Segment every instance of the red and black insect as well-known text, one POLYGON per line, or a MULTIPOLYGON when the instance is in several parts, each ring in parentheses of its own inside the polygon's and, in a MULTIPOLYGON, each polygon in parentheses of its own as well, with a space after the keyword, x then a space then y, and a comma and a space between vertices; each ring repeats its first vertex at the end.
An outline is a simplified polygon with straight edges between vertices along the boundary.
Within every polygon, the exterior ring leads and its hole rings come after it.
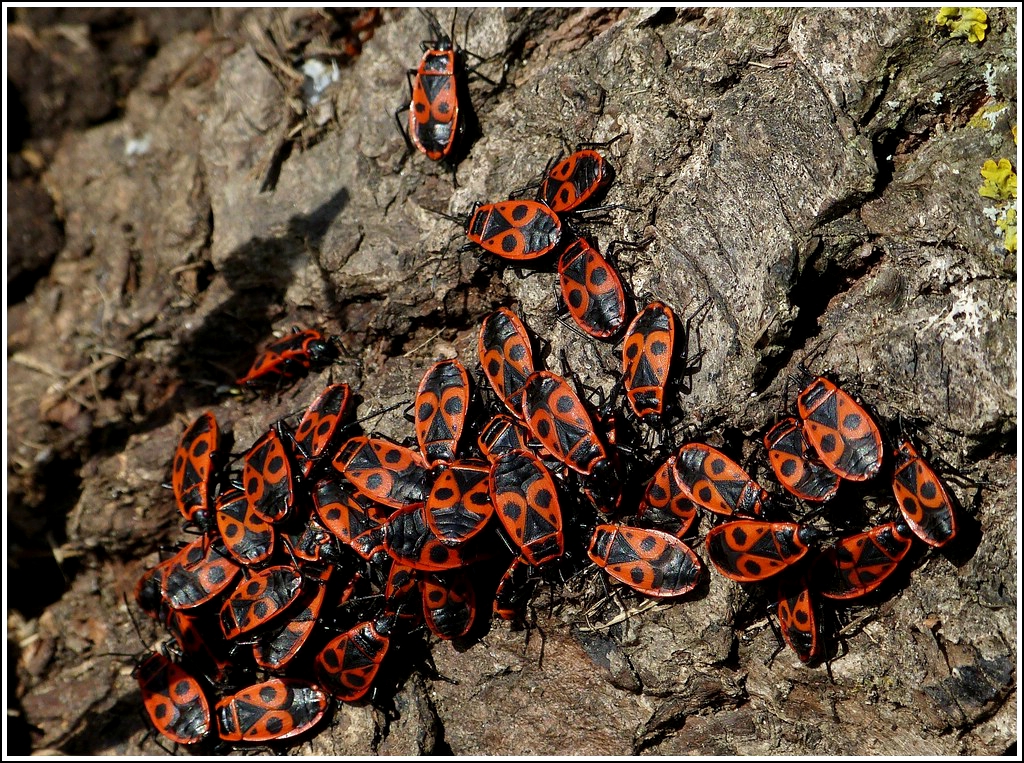
POLYGON ((521 556, 513 559, 509 567, 500 579, 495 591, 493 607, 494 614, 505 620, 514 620, 518 616, 533 590, 530 564, 521 556))
POLYGON ((157 620, 165 619, 168 607, 164 599, 162 591, 163 579, 169 569, 174 558, 164 560, 143 573, 137 581, 134 591, 134 597, 141 610, 151 617, 157 620))
POLYGON ((341 545, 339 539, 322 524, 317 516, 310 515, 300 533, 289 533, 287 537, 291 551, 296 559, 317 564, 327 564, 331 565, 339 563, 342 559, 341 545))
POLYGON ((312 492, 312 499, 315 512, 327 529, 343 543, 350 545, 354 538, 383 523, 391 511, 377 504, 353 490, 349 489, 341 479, 325 479, 317 482, 312 492))
POLYGON ((464 429, 470 397, 469 379, 466 370, 457 358, 437 362, 426 371, 417 390, 415 401, 415 431, 420 448, 428 466, 433 467, 438 463, 450 463, 455 459, 458 443, 464 429))
POLYGON ((240 583, 236 590, 226 599, 220 610, 220 624, 225 637, 230 640, 248 632, 261 628, 291 605, 300 596, 303 576, 295 567, 284 565, 263 568, 240 583))
POLYGON ((319 568, 312 566, 305 566, 301 594, 294 608, 297 614, 279 627, 272 628, 255 643, 253 648, 255 663, 268 670, 280 670, 290 662, 308 639, 319 617, 327 589, 327 583, 334 568, 330 566, 319 568))
POLYGON ((905 521, 901 520, 874 527, 864 532, 845 537, 822 551, 812 567, 811 576, 815 589, 827 598, 837 600, 848 600, 866 595, 877 589, 893 572, 911 549, 915 537, 905 521))
POLYGON ((419 151, 435 162, 448 158, 453 150, 457 136, 464 129, 459 117, 459 90, 457 77, 461 76, 461 58, 450 35, 445 34, 434 17, 425 13, 435 40, 424 44, 424 52, 417 69, 409 72, 413 77, 410 81, 411 103, 409 107, 408 126, 408 136, 419 151))
POLYGON ((199 416, 184 432, 174 454, 172 469, 172 486, 178 508, 188 522, 204 531, 211 524, 210 483, 216 469, 216 461, 220 436, 217 422, 213 412, 207 411, 199 416))
POLYGON ((359 491, 372 500, 393 508, 402 508, 424 505, 427 496, 428 468, 422 457, 414 450, 383 439, 360 436, 347 440, 333 460, 334 467, 351 482, 359 491))
POLYGON ((347 702, 354 702, 364 697, 370 688, 389 647, 396 620, 395 616, 384 616, 375 620, 362 622, 333 639, 321 650, 315 661, 317 675, 323 688, 338 699, 347 702))
POLYGON ((880 430, 865 409, 847 393, 825 377, 818 376, 806 385, 799 394, 797 402, 799 415, 802 420, 807 439, 825 465, 842 478, 854 481, 865 481, 879 473, 883 459, 883 448, 880 430))
POLYGON ((418 621, 422 616, 422 596, 419 591, 420 573, 411 566, 395 562, 391 564, 385 589, 384 615, 393 615, 400 619, 408 621, 418 621), (414 595, 417 599, 414 605, 414 595))
POLYGON ((545 203, 556 213, 570 212, 580 207, 606 187, 611 182, 613 175, 612 166, 594 149, 581 149, 560 161, 547 172, 538 190, 537 198, 545 203))
POLYGON ((242 477, 242 484, 252 512, 270 524, 280 523, 292 514, 295 496, 291 459, 277 426, 271 428, 249 449, 244 458, 242 477))
POLYGON ((555 485, 551 475, 541 461, 531 451, 517 450, 503 454, 491 465, 491 480, 492 502, 501 522, 529 565, 538 566, 564 554, 564 536, 561 510, 555 485))
POLYGON ((274 551, 275 541, 275 532, 273 526, 264 520, 255 510, 253 504, 242 490, 232 488, 221 494, 217 500, 216 523, 226 549, 231 556, 241 564, 249 566, 260 564, 268 560, 274 551))
POLYGON ((482 323, 478 343, 478 357, 484 373, 498 397, 517 418, 522 418, 522 402, 525 384, 528 378, 535 370, 531 342, 526 328, 518 316, 510 309, 503 307, 485 317, 482 323))
POLYGON ((394 561, 420 571, 441 571, 466 566, 478 558, 461 546, 449 546, 438 539, 427 523, 424 507, 418 506, 395 511, 384 524, 353 539, 352 548, 365 559, 375 562, 381 549, 394 561))
POLYGON ((648 482, 637 512, 639 517, 651 522, 656 522, 663 529, 670 529, 672 535, 681 538, 689 531, 697 517, 697 508, 687 493, 682 490, 675 475, 675 456, 671 456, 662 463, 648 482))
POLYGON ((801 575, 794 576, 788 575, 779 580, 778 592, 777 613, 783 637, 786 642, 804 664, 812 662, 820 653, 819 633, 814 603, 805 577, 801 575))
POLYGON ((232 560, 221 542, 211 540, 204 534, 179 551, 168 563, 161 582, 161 590, 164 601, 173 609, 187 609, 201 605, 211 600, 227 589, 239 574, 242 568, 232 560))
POLYGON ((688 443, 676 452, 673 473, 682 492, 700 506, 715 513, 728 516, 737 515, 759 516, 768 497, 766 491, 759 485, 735 462, 719 450, 701 443, 688 443))
POLYGON ((654 301, 648 305, 635 316, 626 331, 623 346, 623 383, 629 407, 641 421, 652 422, 665 412, 666 394, 675 348, 676 319, 673 310, 664 302, 654 301))
POLYGON ((647 595, 662 598, 680 596, 692 590, 700 580, 703 568, 697 555, 677 537, 657 530, 602 524, 595 529, 588 547, 588 555, 593 562, 619 581, 647 595))
POLYGON ((478 438, 478 447, 488 461, 492 462, 504 453, 512 450, 529 448, 532 439, 527 428, 518 420, 504 413, 493 416, 484 427, 478 438))
POLYGON ((934 471, 922 457, 909 439, 903 439, 896 449, 896 464, 893 476, 893 488, 899 508, 910 529, 924 542, 935 547, 941 547, 954 538, 957 532, 957 524, 954 505, 946 489, 934 471))
POLYGON ((529 377, 524 388, 523 409, 523 418, 531 433, 555 459, 580 474, 594 478, 614 477, 612 466, 604 446, 596 432, 594 422, 582 402, 565 379, 549 371, 537 371, 529 377))
POLYGON ((824 502, 832 498, 838 490, 841 478, 818 460, 807 441, 804 429, 797 419, 790 416, 781 420, 766 433, 764 440, 772 467, 779 481, 785 489, 802 500, 813 502, 824 502))
POLYGON ((817 530, 800 524, 785 522, 769 522, 752 519, 741 519, 723 523, 712 528, 706 538, 706 546, 710 560, 722 575, 740 582, 757 582, 772 577, 800 561, 810 551, 810 545, 820 536, 817 530))
POLYGON ((424 617, 429 630, 444 641, 464 637, 471 630, 476 614, 476 595, 474 587, 467 574, 457 570, 443 576, 428 574, 419 582, 422 595, 424 617))
POLYGON ((621 280, 614 266, 599 253, 582 235, 567 246, 560 255, 558 266, 561 295, 570 315, 578 327, 590 336, 600 339, 607 339, 615 336, 626 322, 626 297, 621 280))
POLYGON ((324 456, 333 452, 339 443, 338 439, 345 431, 344 423, 349 411, 351 400, 351 391, 348 384, 338 383, 328 386, 313 402, 305 412, 293 436, 295 458, 302 478, 306 479, 324 456))
POLYGON ((226 654, 221 641, 208 631, 209 620, 197 610, 172 610, 167 610, 166 626, 183 654, 207 679, 217 682, 225 679, 233 663, 232 659, 226 654))
POLYGON ((489 489, 490 466, 486 462, 465 460, 441 467, 425 505, 425 515, 428 526, 435 536, 447 545, 458 545, 477 535, 483 529, 494 512, 489 489))
POLYGON ((314 727, 323 717, 329 707, 329 696, 314 683, 293 678, 274 678, 245 688, 220 700, 215 709, 219 735, 222 740, 232 742, 263 742, 286 739, 302 733, 314 727))
POLYGON ((145 709, 157 731, 175 743, 186 745, 200 743, 208 734, 211 727, 211 714, 209 704, 198 680, 181 667, 162 654, 153 652, 137 666, 135 673, 142 696, 145 709))
POLYGON ((504 259, 516 261, 528 261, 542 257, 555 249, 561 240, 562 224, 557 215, 546 205, 540 202, 527 200, 509 200, 500 202, 476 205, 470 214, 466 227, 466 235, 469 241, 504 259))
POLYGON ((307 374, 310 370, 325 367, 338 358, 338 349, 333 338, 326 337, 323 333, 315 329, 296 330, 270 343, 259 354, 246 374, 236 380, 236 384, 252 388, 259 388, 283 385, 307 374))

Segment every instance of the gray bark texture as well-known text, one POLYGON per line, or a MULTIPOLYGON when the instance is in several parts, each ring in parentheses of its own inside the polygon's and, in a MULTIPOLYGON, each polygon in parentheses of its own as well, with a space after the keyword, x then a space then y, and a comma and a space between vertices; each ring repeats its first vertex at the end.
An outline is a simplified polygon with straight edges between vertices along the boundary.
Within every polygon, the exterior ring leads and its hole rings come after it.
MULTIPOLYGON (((473 122, 452 170, 407 149, 394 121, 430 28, 415 9, 384 9, 358 57, 333 56, 317 35, 331 18, 310 9, 220 11, 194 19, 144 14, 121 28, 150 52, 127 81, 96 18, 19 17, 9 24, 10 73, 33 131, 9 159, 8 285, 29 283, 7 310, 8 751, 159 756, 168 746, 149 728, 132 668, 146 641, 167 637, 133 605, 134 581, 186 535, 169 489, 171 455, 186 425, 210 409, 241 452, 275 421, 302 410, 331 378, 359 390, 361 415, 400 404, 368 426, 401 441, 413 433, 401 413, 433 361, 458 356, 476 374, 479 321, 499 305, 514 305, 541 341, 545 367, 575 371, 586 386, 610 392, 621 364, 620 346, 584 337, 559 315, 554 268, 508 267, 489 254, 463 249, 465 229, 450 218, 534 183, 564 147, 619 138, 601 150, 615 169, 605 222, 587 226, 603 251, 614 240, 651 241, 644 249, 622 249, 617 262, 639 305, 658 297, 691 322, 688 350, 697 361, 670 442, 703 441, 726 450, 775 492, 761 437, 778 416, 793 409, 800 369, 830 374, 870 406, 893 438, 910 423, 960 505, 961 535, 949 550, 918 551, 880 595, 825 611, 826 660, 808 668, 780 641, 770 598, 711 570, 703 541, 714 517, 704 514, 691 543, 709 570, 694 594, 654 603, 589 566, 564 585, 546 582, 526 609, 526 627, 494 619, 466 644, 432 640, 384 700, 336 706, 326 723, 287 752, 322 755, 998 755, 1015 748, 1018 732, 1017 258, 993 223, 995 201, 979 194, 985 160, 1016 159, 1017 16, 1011 8, 991 8, 985 40, 974 44, 934 24, 937 8, 559 8, 459 10, 456 44, 484 59, 468 58, 473 122), (261 345, 299 324, 339 335, 346 351, 336 364, 283 392, 255 398, 231 390, 261 345), (316 99, 297 71, 315 57, 342 62, 316 99), (113 74, 95 77, 101 58, 113 74)), ((889 503, 829 505, 815 521, 836 528, 896 516, 889 503)), ((451 9, 437 9, 440 26, 451 28, 451 9)))

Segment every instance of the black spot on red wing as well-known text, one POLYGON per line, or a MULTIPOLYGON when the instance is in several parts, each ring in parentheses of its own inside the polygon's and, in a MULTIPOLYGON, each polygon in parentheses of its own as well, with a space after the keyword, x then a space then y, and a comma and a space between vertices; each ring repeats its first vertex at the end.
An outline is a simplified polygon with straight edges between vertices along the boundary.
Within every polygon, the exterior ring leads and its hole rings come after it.
POLYGON ((647 552, 651 551, 655 548, 657 544, 657 540, 654 538, 649 536, 645 536, 641 541, 639 545, 641 550, 647 552))
POLYGON ((510 233, 502 237, 500 244, 501 250, 507 254, 515 252, 519 245, 514 235, 510 233))
POLYGON ((339 667, 339 662, 337 652, 333 649, 328 649, 320 653, 320 659, 327 668, 333 672, 339 667))
POLYGON ((799 465, 796 459, 792 458, 787 458, 781 462, 780 471, 784 477, 791 477, 798 472, 799 465))
POLYGON ((330 431, 333 423, 330 418, 325 418, 320 424, 317 431, 317 435, 323 436, 327 435, 330 431))
POLYGON ((165 702, 160 702, 153 710, 154 717, 158 720, 163 720, 168 714, 170 711, 170 709, 165 702))
POLYGON ((548 439, 551 433, 551 425, 547 419, 540 419, 536 424, 538 436, 542 439, 548 439))
POLYGON ((799 609, 792 615, 797 622, 802 625, 807 625, 809 621, 808 613, 803 609, 799 609))
POLYGON ((191 693, 191 689, 188 680, 181 680, 176 683, 172 691, 172 693, 180 697, 186 697, 191 693))
POLYGON ((449 501, 455 494, 451 488, 443 487, 438 489, 434 492, 434 496, 440 500, 445 501, 449 501))
POLYGON ((246 491, 250 494, 255 494, 259 492, 259 489, 261 480, 258 475, 253 475, 247 483, 246 486, 246 491))
POLYGON ((385 453, 384 457, 384 461, 390 464, 400 463, 402 460, 402 453, 396 449, 388 448, 385 453))
POLYGON ((603 285, 609 278, 608 270, 604 267, 595 267, 590 274, 590 280, 592 284, 599 287, 603 285))
POLYGON ((832 434, 827 434, 822 437, 819 444, 819 448, 826 453, 831 453, 835 451, 837 447, 837 442, 836 437, 832 434))
POLYGON ((218 566, 213 566, 208 569, 206 575, 210 582, 214 584, 222 582, 225 577, 225 573, 222 567, 218 566))
POLYGON ((627 345, 625 351, 625 355, 627 359, 632 360, 636 358, 639 349, 639 345, 635 343, 631 343, 627 345))
POLYGON ((570 306, 577 309, 580 308, 584 301, 584 292, 580 289, 571 289, 568 294, 567 301, 570 306))
POLYGON ((429 557, 431 561, 437 564, 446 564, 451 554, 447 548, 440 544, 434 544, 429 552, 429 557))
POLYGON ((919 515, 919 508, 916 500, 913 497, 909 496, 903 500, 902 504, 903 508, 909 516, 915 517, 919 515))
POLYGON ((225 528, 224 533, 225 536, 230 539, 233 539, 237 537, 240 531, 238 525, 231 523, 225 528))
POLYGON ((923 498, 927 500, 933 500, 938 494, 938 490, 936 484, 929 480, 920 485, 920 493, 923 498))
POLYGON ((463 410, 463 406, 462 399, 457 396, 451 396, 446 402, 444 406, 444 410, 451 415, 459 415, 463 410))
POLYGON ((762 567, 757 561, 752 558, 748 557, 742 560, 742 568, 749 573, 752 577, 756 577, 760 575, 762 567))
POLYGON ((420 406, 417 414, 420 421, 424 421, 430 418, 434 413, 434 406, 429 402, 424 401, 420 406))
POLYGON ((514 206, 511 212, 511 218, 517 222, 524 220, 529 216, 529 207, 523 203, 518 205, 514 206))
POLYGON ((521 506, 517 501, 511 500, 513 501, 507 501, 502 505, 503 512, 508 519, 515 521, 519 519, 521 515, 521 506))
POLYGON ((668 344, 661 340, 657 340, 652 342, 649 349, 652 355, 659 356, 666 354, 668 350, 668 344))
POLYGON ((374 491, 380 488, 384 481, 383 475, 378 474, 372 474, 367 477, 366 482, 368 489, 374 491))
POLYGON ((638 585, 643 583, 646 577, 644 569, 640 565, 636 565, 630 568, 630 577, 634 584, 638 585))
POLYGON ((574 409, 575 404, 572 398, 568 395, 561 395, 556 401, 555 409, 562 414, 568 413, 574 409))
POLYGON ((551 507, 553 495, 546 489, 539 489, 533 497, 533 500, 536 505, 541 508, 547 508, 551 507))
POLYGON ((497 359, 491 359, 488 364, 488 374, 492 377, 496 377, 500 371, 501 367, 501 362, 497 359))
POLYGON ((698 492, 698 496, 703 502, 707 503, 711 501, 713 497, 713 493, 709 486, 702 486, 698 492))
POLYGON ((282 468, 284 464, 284 460, 280 455, 276 455, 269 463, 267 466, 268 473, 275 474, 279 472, 282 468))
POLYGON ((849 413, 844 418, 842 424, 843 427, 848 430, 856 430, 861 426, 862 420, 861 416, 857 413, 849 413))
POLYGON ((336 521, 342 519, 342 513, 341 509, 337 508, 330 508, 326 513, 326 519, 330 521, 336 521))
POLYGON ((263 686, 259 692, 260 698, 265 704, 271 704, 275 698, 277 693, 273 686, 263 686))
POLYGON ((740 527, 735 527, 730 530, 730 535, 732 539, 737 547, 742 547, 746 544, 747 538, 746 532, 740 527))
POLYGON ((652 483, 648 490, 649 497, 653 500, 660 503, 668 499, 668 494, 662 487, 656 483, 652 483))
POLYGON ((443 101, 435 106, 438 113, 443 115, 449 113, 449 105, 447 101, 443 101))
POLYGON ((261 621, 265 619, 269 608, 265 600, 260 600, 255 603, 252 610, 253 616, 256 621, 261 621))
POLYGON ((558 195, 559 199, 562 204, 566 204, 570 203, 571 199, 570 189, 564 186, 562 186, 558 195))
POLYGON ((417 101, 414 107, 417 113, 422 114, 427 111, 427 105, 419 101, 417 101))

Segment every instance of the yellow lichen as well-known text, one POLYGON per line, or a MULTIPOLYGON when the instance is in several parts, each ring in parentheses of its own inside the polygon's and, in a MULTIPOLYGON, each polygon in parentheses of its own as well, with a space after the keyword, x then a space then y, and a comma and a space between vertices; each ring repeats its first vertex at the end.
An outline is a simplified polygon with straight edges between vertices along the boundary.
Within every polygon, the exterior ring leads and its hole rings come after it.
POLYGON ((984 105, 975 112, 968 123, 969 127, 991 130, 995 129, 995 124, 998 118, 1009 109, 1009 103, 1001 101, 994 101, 984 105))
POLYGON ((990 159, 985 162, 980 173, 986 180, 979 189, 979 194, 984 197, 999 200, 1006 200, 1012 198, 1017 198, 1017 177, 1009 160, 1004 158, 996 162, 990 159))
POLYGON ((987 14, 979 8, 941 7, 935 18, 935 23, 939 26, 946 27, 951 37, 966 37, 969 42, 980 42, 984 39, 987 26, 987 14))
POLYGON ((1017 215, 1016 208, 1011 206, 1005 211, 1004 215, 997 219, 996 226, 1004 235, 1004 247, 1011 253, 1015 253, 1017 249, 1017 215))

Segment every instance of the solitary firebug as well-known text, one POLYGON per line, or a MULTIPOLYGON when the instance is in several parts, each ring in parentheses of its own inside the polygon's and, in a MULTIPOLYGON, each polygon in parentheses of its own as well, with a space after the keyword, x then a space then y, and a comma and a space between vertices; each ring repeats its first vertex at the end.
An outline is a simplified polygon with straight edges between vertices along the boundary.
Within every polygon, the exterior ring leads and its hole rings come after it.
POLYGON ((338 356, 338 350, 334 341, 316 329, 297 330, 271 342, 260 352, 247 373, 236 381, 237 385, 251 387, 261 387, 285 384, 308 373, 311 369, 323 367, 334 361, 338 356))
POLYGON ((730 579, 742 582, 756 582, 772 577, 801 560, 810 551, 810 545, 820 534, 812 528, 789 522, 769 522, 753 519, 742 519, 725 522, 712 528, 706 538, 706 547, 711 561, 719 572, 730 579))
POLYGON ((844 600, 858 598, 874 591, 890 576, 912 547, 914 536, 906 522, 901 520, 873 527, 864 532, 845 537, 823 551, 812 567, 812 579, 816 590, 829 599, 844 600))
POLYGON ((435 39, 424 45, 423 55, 417 69, 409 73, 414 75, 410 81, 411 101, 408 119, 408 135, 417 149, 433 161, 438 161, 447 158, 451 153, 458 134, 462 131, 462 124, 459 119, 458 84, 457 77, 461 76, 461 59, 450 35, 444 34, 434 16, 424 12, 435 39))
POLYGON ((818 376, 806 385, 799 394, 797 402, 799 414, 808 440, 824 464, 842 478, 855 481, 865 481, 879 473, 883 459, 882 440, 880 430, 865 409, 846 392, 825 377, 818 376))
POLYGON ((790 416, 781 420, 766 433, 764 440, 773 470, 783 487, 798 498, 813 502, 824 502, 833 497, 839 488, 840 477, 823 464, 812 451, 807 441, 804 428, 798 420, 790 416))
POLYGON ((428 466, 432 467, 439 462, 449 463, 455 459, 456 451, 465 425, 470 396, 469 380, 466 370, 457 358, 437 362, 426 371, 417 390, 414 406, 415 412, 415 431, 420 448, 428 466))
POLYGON ((676 318, 671 308, 663 302, 655 301, 649 304, 635 316, 626 331, 623 344, 623 383, 629 407, 640 420, 650 422, 665 412, 665 396, 675 349, 675 330, 676 318))
POLYGON ((478 356, 484 373, 498 397, 517 418, 522 418, 522 405, 523 391, 527 379, 535 370, 530 337, 521 319, 509 308, 501 307, 484 318, 480 331, 478 345, 478 356))
POLYGON ((351 702, 361 699, 369 690, 389 647, 396 620, 396 616, 386 616, 374 620, 362 622, 333 639, 323 648, 315 660, 317 676, 325 690, 341 701, 351 702))
POLYGON ((211 727, 211 714, 209 704, 199 682, 183 668, 160 653, 152 653, 137 666, 135 673, 142 695, 144 706, 155 728, 163 735, 174 742, 186 745, 198 743, 206 737, 211 727))
POLYGON ((677 537, 657 530, 603 524, 597 526, 590 540, 588 554, 592 561, 616 579, 641 592, 653 597, 674 597, 687 593, 697 585, 703 568, 697 555, 677 537))
POLYGON ((673 473, 682 491, 696 503, 709 511, 728 516, 739 514, 751 516, 760 515, 767 498, 767 492, 757 483, 734 461, 717 449, 703 443, 687 443, 676 452, 673 473))
POLYGON ((536 259, 549 253, 560 243, 562 224, 557 215, 544 203, 527 200, 509 200, 500 202, 477 205, 470 214, 466 227, 467 238, 487 251, 505 259, 523 261, 536 259))
POLYGON ((545 203, 556 213, 569 212, 575 210, 608 185, 612 178, 613 173, 610 165, 595 149, 581 149, 564 158, 548 171, 538 190, 537 198, 545 203))
POLYGON ((502 454, 491 466, 491 487, 493 504, 501 522, 530 565, 537 566, 563 555, 564 550, 564 537, 561 511, 554 482, 549 472, 531 451, 517 450, 502 454))
POLYGON ((624 324, 626 317, 626 300, 620 277, 612 264, 602 256, 600 252, 581 236, 567 246, 560 254, 558 266, 561 295, 570 315, 576 324, 587 334, 599 339, 607 339, 617 334, 624 324))
POLYGON ((245 688, 218 701, 215 711, 219 735, 222 740, 234 742, 240 741, 263 742, 290 738, 306 731, 316 725, 325 714, 329 704, 329 696, 314 683, 293 678, 273 678, 245 688))
POLYGON ((896 464, 893 476, 893 488, 898 505, 910 529, 922 540, 932 546, 941 547, 956 536, 957 526, 954 505, 941 481, 927 462, 923 459, 909 439, 903 439, 896 450, 896 464))
POLYGON ((184 432, 175 451, 172 467, 172 487, 179 510, 188 522, 205 531, 212 522, 210 484, 215 470, 220 436, 217 422, 213 412, 207 411, 199 416, 184 432))

